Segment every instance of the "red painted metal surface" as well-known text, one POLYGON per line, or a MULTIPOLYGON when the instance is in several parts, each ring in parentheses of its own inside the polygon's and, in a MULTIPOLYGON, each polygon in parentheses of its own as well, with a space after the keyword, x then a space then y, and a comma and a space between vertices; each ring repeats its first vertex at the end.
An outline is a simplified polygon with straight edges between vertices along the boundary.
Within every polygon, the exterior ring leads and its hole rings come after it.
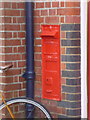
POLYGON ((90 2, 88 2, 88 119, 90 120, 90 2))
POLYGON ((41 35, 42 39, 42 97, 48 99, 56 100, 60 100, 61 98, 61 82, 60 67, 60 25, 42 25, 42 31, 41 35))

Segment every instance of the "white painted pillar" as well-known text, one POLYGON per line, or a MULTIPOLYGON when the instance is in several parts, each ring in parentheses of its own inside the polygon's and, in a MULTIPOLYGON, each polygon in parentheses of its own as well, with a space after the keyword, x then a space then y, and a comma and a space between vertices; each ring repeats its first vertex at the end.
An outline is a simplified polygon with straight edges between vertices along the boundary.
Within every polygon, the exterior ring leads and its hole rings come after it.
POLYGON ((87 0, 81 0, 81 118, 87 118, 87 0))

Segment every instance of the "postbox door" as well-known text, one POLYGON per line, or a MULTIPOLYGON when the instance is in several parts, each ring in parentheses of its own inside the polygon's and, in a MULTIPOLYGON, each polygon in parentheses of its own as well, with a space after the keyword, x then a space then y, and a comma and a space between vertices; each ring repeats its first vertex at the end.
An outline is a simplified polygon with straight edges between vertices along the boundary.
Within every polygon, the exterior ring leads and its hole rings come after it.
POLYGON ((61 98, 61 81, 60 66, 60 26, 58 25, 42 25, 42 31, 41 35, 42 39, 42 97, 47 99, 60 100, 61 98))

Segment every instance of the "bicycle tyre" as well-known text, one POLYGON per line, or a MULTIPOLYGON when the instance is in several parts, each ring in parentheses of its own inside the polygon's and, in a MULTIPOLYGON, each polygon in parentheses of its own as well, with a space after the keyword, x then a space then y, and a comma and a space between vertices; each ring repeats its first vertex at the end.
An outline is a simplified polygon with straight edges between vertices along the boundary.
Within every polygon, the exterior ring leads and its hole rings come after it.
MULTIPOLYGON (((14 98, 12 99, 11 99, 7 101, 6 102, 7 105, 11 105, 15 103, 24 103, 31 104, 35 106, 41 110, 45 115, 48 120, 52 120, 51 114, 49 112, 43 105, 36 101, 30 98, 31 99, 25 98, 14 98)), ((0 105, 0 110, 1 110, 7 106, 3 103, 0 105)))

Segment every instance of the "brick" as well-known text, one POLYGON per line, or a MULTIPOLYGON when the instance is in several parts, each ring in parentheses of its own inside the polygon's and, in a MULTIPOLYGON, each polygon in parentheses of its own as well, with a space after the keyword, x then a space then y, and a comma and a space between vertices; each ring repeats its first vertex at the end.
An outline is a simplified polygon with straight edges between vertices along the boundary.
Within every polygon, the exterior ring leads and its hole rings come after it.
POLYGON ((10 91, 9 90, 11 91, 13 90, 17 90, 21 89, 21 84, 17 83, 19 84, 15 84, 11 85, 13 84, 8 85, 10 84, 3 86, 5 88, 2 90, 6 91, 10 91))
POLYGON ((13 37, 16 38, 18 37, 18 32, 13 32, 13 37))
MULTIPOLYGON (((7 61, 20 60, 21 59, 21 55, 19 54, 14 54, 16 55, 12 54, 14 55, 5 55, 5 60, 7 61)), ((4 58, 4 56, 1 57, 4 58)))
POLYGON ((19 31, 20 29, 20 25, 5 25, 5 30, 8 31, 19 31))
POLYGON ((62 9, 63 8, 57 10, 57 15, 80 15, 80 8, 66 8, 62 9))
POLYGON ((45 2, 45 8, 51 8, 51 2, 45 2))
MULTIPOLYGON (((53 106, 50 105, 50 107, 48 104, 47 108, 49 111, 54 112, 56 111, 57 113, 57 107, 53 106)), ((63 112, 65 110, 64 108, 63 112)))
POLYGON ((73 116, 77 116, 81 115, 81 109, 72 110, 68 109, 67 110, 67 115, 73 116))
MULTIPOLYGON (((3 32, 0 32, 0 38, 5 38, 5 34, 7 33, 3 32)), ((3 43, 2 40, 1 42, 3 43)))
POLYGON ((66 69, 66 64, 65 63, 61 63, 61 69, 64 70, 66 69))
POLYGON ((21 45, 21 41, 17 39, 15 40, 6 40, 5 42, 5 46, 12 46, 21 45))
POLYGON ((35 96, 40 97, 41 97, 42 93, 43 92, 39 89, 35 89, 35 96))
POLYGON ((19 76, 19 82, 23 82, 27 80, 21 76, 19 76))
POLYGON ((41 52, 41 47, 34 47, 34 52, 41 52))
POLYGON ((18 67, 25 67, 26 63, 25 61, 21 61, 23 62, 19 61, 18 63, 18 67))
POLYGON ((61 119, 63 120, 68 119, 69 120, 66 115, 58 115, 58 120, 62 120, 61 119))
POLYGON ((65 100, 66 98, 66 94, 64 93, 63 92, 61 96, 62 100, 65 100))
POLYGON ((64 17, 61 17, 61 23, 64 23, 65 20, 64 17))
POLYGON ((6 48, 2 48, 2 53, 12 53, 12 48, 10 47, 6 48))
POLYGON ((46 17, 45 20, 46 23, 59 23, 59 17, 46 17))
POLYGON ((65 108, 61 108, 61 114, 66 114, 66 109, 65 108))
POLYGON ((4 29, 4 25, 0 25, 0 30, 3 31, 4 29))
POLYGON ((39 40, 35 40, 35 43, 34 41, 35 45, 41 45, 41 39, 37 39, 39 40))
POLYGON ((52 7, 59 7, 59 2, 52 2, 52 7))
POLYGON ((18 32, 18 37, 21 38, 25 38, 25 32, 18 32))
POLYGON ((17 18, 15 17, 13 17, 12 23, 17 23, 17 18))
POLYGON ((20 16, 20 11, 18 10, 4 10, 3 15, 6 16, 20 16), (13 15, 13 13, 14 13, 14 14, 13 15))
POLYGON ((35 60, 41 60, 41 54, 35 54, 34 57, 35 60))
POLYGON ((9 2, 5 2, 4 4, 4 8, 11 8, 11 3, 9 2))
POLYGON ((60 50, 61 54, 65 54, 65 50, 66 52, 65 48, 61 48, 61 52, 60 50))
MULTIPOLYGON (((12 38, 12 32, 5 32, 4 34, 5 34, 4 38, 12 38)), ((3 33, 2 36, 3 37, 3 33)))
POLYGON ((81 100, 81 94, 66 94, 66 100, 72 101, 76 101, 81 100))
POLYGON ((14 112, 19 111, 19 106, 18 105, 14 107, 14 112))
POLYGON ((34 17, 34 23, 43 23, 44 22, 44 18, 42 17, 34 17))
POLYGON ((80 23, 80 16, 65 16, 65 23, 80 23))
POLYGON ((26 27, 27 26, 23 24, 20 26, 20 30, 25 31, 26 27))
POLYGON ((37 75, 37 73, 35 79, 37 81, 41 81, 42 78, 41 75, 37 75))
POLYGON ((61 41, 61 45, 64 46, 80 46, 80 40, 64 40, 62 39, 61 41))
POLYGON ((25 16, 23 17, 27 16, 25 14, 25 10, 21 10, 23 11, 20 11, 21 16, 25 16))
POLYGON ((0 22, 1 20, 3 24, 4 22, 4 17, 1 17, 0 15, 0 22))
POLYGON ((80 102, 72 102, 64 101, 60 101, 62 102, 58 102, 58 104, 60 107, 71 108, 80 108, 81 106, 80 102))
POLYGON ((40 82, 36 82, 38 83, 35 83, 35 88, 38 89, 41 87, 41 83, 40 82))
POLYGON ((66 54, 80 54, 80 48, 66 48, 66 54))
POLYGON ((61 31, 61 38, 65 38, 66 36, 66 32, 62 31, 64 32, 61 31))
POLYGON ((26 49, 24 48, 26 47, 21 47, 23 46, 19 47, 18 48, 18 53, 24 53, 26 49))
POLYGON ((80 93, 81 91, 81 90, 80 86, 70 87, 72 86, 64 86, 63 84, 62 89, 62 91, 68 93, 80 93))
POLYGON ((61 26, 61 30, 64 31, 69 31, 80 30, 80 24, 62 24, 61 26))
POLYGON ((39 2, 37 3, 36 4, 36 8, 44 8, 44 2, 39 2))
POLYGON ((66 63, 66 69, 72 70, 76 70, 80 69, 80 63, 66 63))
POLYGON ((36 24, 34 26, 34 30, 36 31, 40 31, 40 25, 36 24))
POLYGON ((64 85, 66 84, 66 79, 62 78, 61 79, 61 84, 64 85))
POLYGON ((9 93, 5 93, 5 99, 8 99, 13 98, 13 92, 7 92, 9 93))
POLYGON ((47 16, 48 14, 48 10, 41 10, 41 16, 47 16))
POLYGON ((12 2, 12 8, 16 9, 17 7, 17 3, 16 2, 12 2))
POLYGON ((18 53, 18 47, 13 47, 12 50, 13 53, 18 53))
POLYGON ((64 2, 60 2, 60 7, 64 7, 65 5, 65 3, 64 2))
MULTIPOLYGON (((8 72, 4 74, 7 76, 16 75, 19 74, 17 75, 21 74, 21 70, 19 69, 9 69, 11 70, 7 71, 8 72)), ((15 60, 17 60, 16 58, 15 60)))
POLYGON ((66 32, 66 38, 80 38, 80 32, 66 32))
POLYGON ((40 16, 40 10, 34 10, 34 16, 40 16))
POLYGON ((35 67, 40 67, 41 65, 41 61, 35 61, 34 64, 35 62, 35 67))
POLYGON ((26 18, 22 17, 17 18, 16 16, 17 23, 25 23, 25 19, 26 18))
POLYGON ((21 54, 20 58, 21 56, 21 60, 26 60, 26 54, 21 54))
POLYGON ((37 68, 35 68, 35 73, 37 74, 41 74, 41 68, 39 67, 37 68))
POLYGON ((24 2, 20 2, 17 4, 17 8, 22 9, 26 8, 25 7, 25 3, 24 2))
POLYGON ((76 79, 75 78, 73 79, 66 79, 66 85, 80 85, 81 83, 81 79, 80 78, 76 79))
POLYGON ((80 7, 80 2, 65 2, 65 6, 68 7, 80 7))
POLYGON ((35 38, 40 38, 41 32, 37 31, 39 32, 35 31, 34 32, 34 38, 37 39, 35 38))
POLYGON ((25 96, 26 92, 25 90, 21 91, 23 90, 19 91, 19 96, 25 96))
POLYGON ((66 55, 62 55, 61 60, 67 62, 79 62, 80 60, 80 56, 78 55, 72 55, 74 56, 66 55))
POLYGON ((13 82, 13 77, 3 77, 1 78, 0 76, 0 82, 4 83, 8 83, 6 84, 11 83, 13 82))
POLYGON ((0 10, 0 16, 3 16, 4 12, 3 10, 0 10))
POLYGON ((24 39, 20 42, 22 42, 21 45, 25 45, 26 44, 26 40, 24 39))
POLYGON ((62 77, 80 77, 80 71, 62 71, 62 77))
POLYGON ((0 2, 0 8, 4 8, 4 2, 0 2))
POLYGON ((56 9, 49 9, 49 15, 55 15, 56 13, 56 9))

